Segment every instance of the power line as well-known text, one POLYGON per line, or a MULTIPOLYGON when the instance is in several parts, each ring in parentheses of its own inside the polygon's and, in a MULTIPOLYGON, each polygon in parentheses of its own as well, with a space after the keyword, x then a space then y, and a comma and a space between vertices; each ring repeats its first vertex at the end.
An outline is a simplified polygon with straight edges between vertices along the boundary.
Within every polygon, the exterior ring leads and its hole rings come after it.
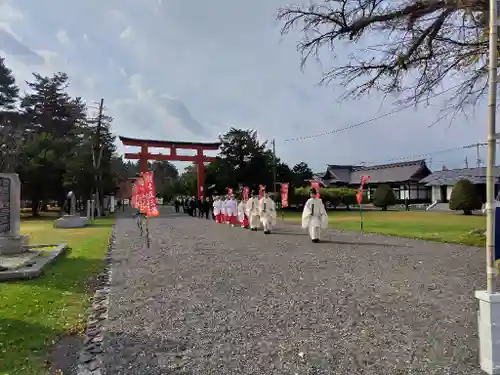
POLYGON ((424 99, 421 99, 390 111, 377 116, 354 124, 341 128, 335 129, 331 131, 316 134, 312 135, 285 139, 285 142, 297 141, 315 138, 333 134, 346 131, 386 117, 402 111, 422 102, 429 100, 444 94, 460 86, 460 84, 449 88, 436 94, 430 96, 424 99))
MULTIPOLYGON (((487 143, 475 143, 473 144, 469 144, 447 149, 439 150, 425 153, 409 155, 391 159, 387 159, 384 163, 388 163, 407 160, 411 160, 422 159, 430 157, 441 154, 459 151, 466 149, 475 148, 478 150, 480 149, 478 148, 487 146, 487 143)), ((363 161, 358 164, 370 164, 375 163, 378 161, 363 161)))

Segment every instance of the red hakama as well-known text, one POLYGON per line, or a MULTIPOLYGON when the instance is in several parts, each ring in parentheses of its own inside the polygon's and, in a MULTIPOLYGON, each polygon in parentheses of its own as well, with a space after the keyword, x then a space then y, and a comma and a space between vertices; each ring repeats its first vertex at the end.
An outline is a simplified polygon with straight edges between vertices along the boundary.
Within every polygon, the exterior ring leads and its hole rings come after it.
POLYGON ((244 215, 244 218, 242 222, 241 223, 241 227, 244 228, 248 227, 249 225, 249 221, 247 215, 244 215))

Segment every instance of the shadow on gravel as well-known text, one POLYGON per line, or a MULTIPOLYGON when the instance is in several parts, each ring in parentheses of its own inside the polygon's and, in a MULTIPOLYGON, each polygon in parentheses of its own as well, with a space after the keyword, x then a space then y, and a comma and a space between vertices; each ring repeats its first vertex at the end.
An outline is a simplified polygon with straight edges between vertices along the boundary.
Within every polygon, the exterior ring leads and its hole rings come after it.
POLYGON ((341 241, 325 240, 321 240, 320 243, 326 243, 342 245, 366 246, 381 247, 394 248, 398 248, 402 247, 407 248, 413 248, 413 246, 409 245, 399 245, 383 243, 365 242, 355 242, 341 241))
MULTIPOLYGON (((398 248, 402 247, 407 248, 414 248, 410 245, 400 245, 383 243, 367 242, 342 241, 338 241, 326 239, 322 239, 319 243, 328 244, 344 245, 353 246, 366 246, 377 247, 398 248)), ((277 235, 294 236, 308 236, 308 234, 306 233, 291 232, 289 231, 275 230, 277 231, 272 232, 277 235)))

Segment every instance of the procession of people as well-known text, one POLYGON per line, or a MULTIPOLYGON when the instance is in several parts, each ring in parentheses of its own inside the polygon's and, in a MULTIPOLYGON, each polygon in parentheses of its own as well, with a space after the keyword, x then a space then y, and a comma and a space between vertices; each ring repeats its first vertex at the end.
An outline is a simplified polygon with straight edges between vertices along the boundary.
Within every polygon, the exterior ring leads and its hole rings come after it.
MULTIPOLYGON (((269 193, 262 191, 260 196, 256 192, 252 192, 250 196, 242 195, 238 201, 232 192, 224 196, 215 196, 211 198, 206 197, 198 200, 194 197, 177 199, 174 202, 176 212, 180 211, 181 206, 183 211, 191 216, 215 220, 216 224, 224 224, 233 227, 239 227, 256 231, 262 228, 264 234, 271 234, 276 224, 277 215, 276 204, 269 193)), ((328 227, 328 215, 322 200, 318 197, 318 192, 313 188, 310 192, 310 197, 304 205, 302 216, 302 228, 307 230, 312 242, 316 243, 320 241, 321 234, 321 230, 328 227)))

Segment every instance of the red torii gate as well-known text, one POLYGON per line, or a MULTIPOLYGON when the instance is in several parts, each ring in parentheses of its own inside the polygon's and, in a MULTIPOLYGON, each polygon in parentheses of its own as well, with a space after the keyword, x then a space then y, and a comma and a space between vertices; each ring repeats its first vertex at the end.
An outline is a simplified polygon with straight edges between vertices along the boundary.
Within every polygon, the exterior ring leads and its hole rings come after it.
POLYGON ((184 142, 149 140, 123 137, 119 136, 120 141, 126 146, 133 146, 140 147, 141 151, 137 153, 125 153, 124 157, 127 159, 135 159, 140 161, 140 172, 147 172, 149 160, 184 161, 193 162, 197 168, 197 195, 200 200, 204 195, 204 182, 205 178, 204 171, 204 162, 213 162, 217 159, 215 157, 205 156, 203 152, 206 150, 210 150, 214 151, 218 150, 220 146, 220 142, 208 143, 184 142), (170 151, 169 155, 157 154, 152 154, 148 152, 148 147, 161 148, 168 148, 170 151), (177 155, 177 149, 186 149, 196 151, 196 155, 189 156, 187 155, 177 155))

